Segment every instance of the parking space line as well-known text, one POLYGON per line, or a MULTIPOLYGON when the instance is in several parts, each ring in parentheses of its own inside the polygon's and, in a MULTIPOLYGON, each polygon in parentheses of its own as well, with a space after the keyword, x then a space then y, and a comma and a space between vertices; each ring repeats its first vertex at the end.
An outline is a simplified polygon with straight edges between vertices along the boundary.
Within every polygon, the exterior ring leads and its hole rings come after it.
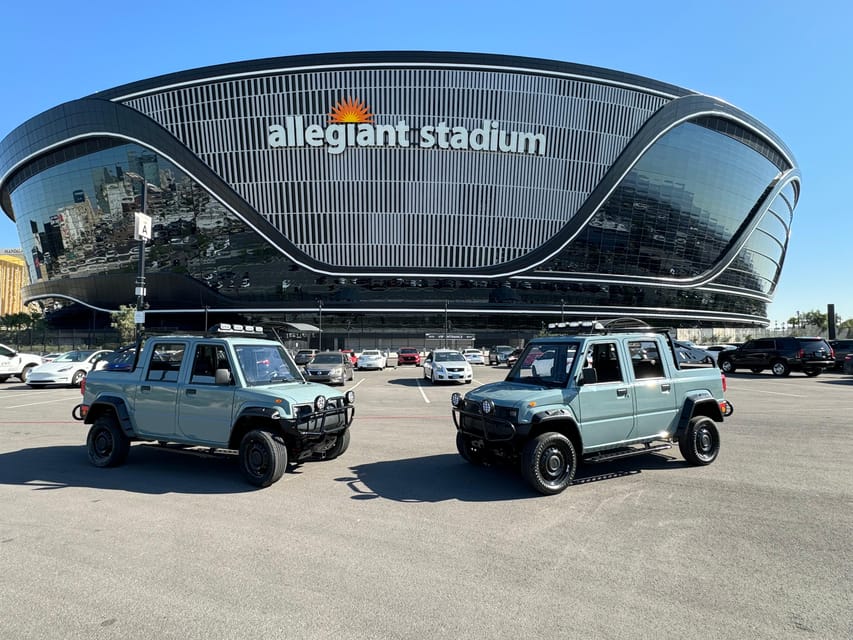
POLYGON ((810 396, 796 394, 779 392, 769 391, 759 389, 752 387, 748 387, 749 391, 768 394, 785 396, 792 397, 806 398, 810 396))
POLYGON ((58 402, 68 402, 70 398, 58 398, 60 399, 43 401, 11 406, 7 408, 11 409, 20 408, 22 407, 33 406, 58 402))
POLYGON ((421 379, 415 378, 416 384, 426 404, 427 403, 431 403, 431 402, 425 393, 422 386, 421 379))

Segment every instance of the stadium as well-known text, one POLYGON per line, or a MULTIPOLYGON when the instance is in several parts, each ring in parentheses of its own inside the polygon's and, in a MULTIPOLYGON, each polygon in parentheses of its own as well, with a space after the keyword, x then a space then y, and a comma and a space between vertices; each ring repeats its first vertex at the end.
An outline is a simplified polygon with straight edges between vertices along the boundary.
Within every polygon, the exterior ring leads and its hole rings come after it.
POLYGON ((134 213, 151 215, 151 237, 144 249, 146 326, 201 328, 214 319, 320 324, 339 343, 405 340, 430 333, 477 334, 479 340, 505 340, 537 332, 550 321, 631 318, 669 326, 758 326, 768 324, 766 309, 779 279, 800 187, 800 172, 790 149, 762 123, 723 100, 644 77, 565 62, 487 54, 422 52, 357 52, 275 58, 217 65, 139 81, 57 106, 20 125, 0 142, 0 207, 17 226, 29 274, 23 300, 40 302, 56 321, 80 314, 103 315, 135 302, 141 243, 134 238, 134 213))

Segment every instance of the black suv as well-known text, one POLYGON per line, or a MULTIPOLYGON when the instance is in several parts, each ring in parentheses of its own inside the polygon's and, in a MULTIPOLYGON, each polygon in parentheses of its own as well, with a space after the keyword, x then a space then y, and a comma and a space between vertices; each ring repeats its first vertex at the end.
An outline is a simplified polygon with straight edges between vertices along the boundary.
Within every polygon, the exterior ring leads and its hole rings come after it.
POLYGON ((839 339, 828 342, 833 349, 835 356, 835 368, 841 370, 845 361, 845 357, 853 351, 853 339, 839 339))
POLYGON ((718 359, 718 366, 725 373, 733 373, 738 369, 748 369, 755 374, 769 368, 774 376, 787 376, 792 371, 799 371, 810 377, 817 376, 823 371, 835 367, 835 360, 832 348, 822 337, 785 337, 783 338, 764 338, 747 341, 736 349, 720 352, 718 359))

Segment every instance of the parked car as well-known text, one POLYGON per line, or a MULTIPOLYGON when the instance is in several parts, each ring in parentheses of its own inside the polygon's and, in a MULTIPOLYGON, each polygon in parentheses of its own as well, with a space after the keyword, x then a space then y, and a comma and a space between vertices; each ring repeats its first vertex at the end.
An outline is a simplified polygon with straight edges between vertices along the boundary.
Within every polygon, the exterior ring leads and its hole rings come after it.
POLYGON ((489 365, 496 365, 505 364, 508 356, 514 349, 511 345, 497 345, 492 347, 489 351, 488 357, 489 365))
POLYGON ((398 350, 398 364, 402 365, 405 364, 412 364, 416 366, 420 366, 421 362, 420 354, 416 348, 403 347, 398 350))
POLYGON ((473 381, 473 373, 471 366, 462 353, 456 350, 444 349, 437 349, 427 355, 423 363, 423 378, 430 380, 432 384, 445 381, 451 381, 469 384, 473 381))
POLYGON ((689 341, 675 340, 673 342, 679 364, 714 364, 714 358, 708 352, 689 341))
POLYGON ((13 376, 18 378, 22 382, 26 382, 30 371, 35 367, 43 363, 43 359, 39 355, 19 352, 12 348, 0 343, 0 383, 5 382, 8 378, 13 376))
POLYGON ((108 371, 132 371, 136 354, 136 350, 135 345, 118 349, 105 355, 102 361, 104 365, 98 368, 108 371))
POLYGON ((833 349, 835 356, 835 369, 843 369, 844 362, 847 355, 853 353, 853 339, 840 339, 828 342, 833 349))
POLYGON ((306 379, 311 382, 318 382, 343 385, 354 378, 353 365, 347 353, 337 352, 321 352, 316 354, 309 364, 305 366, 306 379))
POLYGON ((385 369, 387 365, 387 359, 383 352, 378 349, 365 349, 358 358, 357 363, 358 370, 375 369, 385 369))
POLYGON ((523 350, 523 348, 516 348, 508 355, 506 360, 507 366, 511 368, 514 366, 523 350))
POLYGON ((341 349, 340 352, 346 354, 350 359, 351 363, 353 367, 357 367, 358 357, 355 352, 351 349, 341 349))
POLYGON ((717 344, 715 345, 700 345, 700 347, 708 353, 712 358, 715 363, 718 361, 719 354, 723 351, 731 350, 737 348, 737 345, 731 344, 717 344))
POLYGON ((61 352, 54 352, 46 354, 42 357, 43 364, 44 363, 49 362, 54 360, 62 354, 61 352))
POLYGON ((825 339, 818 337, 797 337, 792 336, 781 338, 762 338, 748 341, 736 349, 721 352, 718 358, 718 365, 725 374, 733 373, 738 369, 748 369, 753 373, 760 373, 767 368, 776 376, 787 376, 793 371, 802 372, 809 377, 818 376, 822 371, 835 367, 835 359, 832 348, 825 339))
POLYGON ((849 353, 845 358, 843 363, 842 368, 843 373, 848 374, 853 374, 853 353, 849 353))
POLYGON ((476 364, 481 365, 485 365, 485 360, 482 353, 479 349, 473 348, 467 348, 462 351, 463 355, 470 364, 474 365, 476 364))
POLYGON ((30 371, 26 383, 32 388, 40 388, 50 384, 61 384, 79 388, 85 376, 92 370, 101 367, 105 364, 104 357, 111 352, 107 350, 76 350, 64 353, 52 361, 39 365, 30 371))
POLYGON ((317 353, 317 349, 301 349, 295 354, 294 360, 297 365, 306 365, 311 362, 314 357, 317 353))

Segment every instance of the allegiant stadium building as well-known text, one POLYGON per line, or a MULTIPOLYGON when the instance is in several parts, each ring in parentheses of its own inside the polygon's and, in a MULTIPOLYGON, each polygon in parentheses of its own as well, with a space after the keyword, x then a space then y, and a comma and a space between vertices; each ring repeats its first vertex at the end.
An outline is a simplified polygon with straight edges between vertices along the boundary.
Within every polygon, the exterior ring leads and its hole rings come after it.
POLYGON ((786 145, 762 123, 721 99, 635 75, 549 60, 479 54, 416 52, 362 52, 263 59, 185 71, 125 85, 57 106, 17 127, 0 144, 0 205, 17 226, 29 271, 25 300, 107 313, 134 302, 140 243, 134 239, 134 213, 144 210, 151 218, 150 240, 145 248, 147 325, 202 327, 208 314, 326 324, 326 330, 339 333, 416 335, 445 329, 508 338, 561 319, 633 318, 669 326, 742 326, 767 324, 766 310, 780 276, 800 187, 799 167, 786 145))

